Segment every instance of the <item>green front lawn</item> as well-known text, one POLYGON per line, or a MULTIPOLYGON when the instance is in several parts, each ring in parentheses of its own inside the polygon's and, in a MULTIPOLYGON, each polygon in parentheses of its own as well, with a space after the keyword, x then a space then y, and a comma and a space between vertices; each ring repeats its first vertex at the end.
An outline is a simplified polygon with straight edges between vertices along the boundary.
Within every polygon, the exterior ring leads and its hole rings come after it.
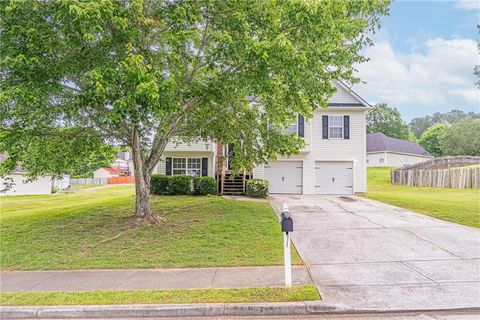
POLYGON ((441 219, 446 220, 473 227, 480 228, 480 193, 478 189, 460 189, 440 188, 410 187, 398 185, 394 185, 390 183, 390 172, 392 168, 378 167, 370 167, 367 174, 368 180, 368 192, 366 197, 425 214, 441 219))
MULTIPOLYGON (((20 196, 0 198, 1 206, 0 224, 1 240, 0 246, 1 256, 0 266, 2 270, 79 269, 124 268, 163 268, 186 267, 277 265, 283 264, 282 234, 275 214, 267 203, 235 201, 216 196, 199 197, 189 196, 152 196, 152 210, 162 221, 155 226, 137 225, 133 216, 134 190, 132 186, 113 186, 113 187, 77 190, 73 193, 42 196, 20 196)), ((293 251, 293 263, 301 263, 298 255, 293 251)))
POLYGON ((125 291, 94 291, 72 292, 32 292, 10 293, 0 293, 0 305, 6 306, 23 305, 83 305, 87 304, 91 305, 98 304, 145 304, 168 303, 231 303, 264 302, 280 302, 311 301, 320 300, 319 294, 316 288, 312 285, 306 285, 289 288, 272 288, 268 287, 260 288, 222 289, 169 290, 147 290, 125 291))

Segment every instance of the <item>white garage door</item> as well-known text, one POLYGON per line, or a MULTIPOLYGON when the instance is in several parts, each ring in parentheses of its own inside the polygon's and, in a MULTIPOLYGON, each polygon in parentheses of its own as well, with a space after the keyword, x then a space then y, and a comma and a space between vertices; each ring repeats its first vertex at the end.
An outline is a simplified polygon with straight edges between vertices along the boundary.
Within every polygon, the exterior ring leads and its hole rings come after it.
POLYGON ((302 194, 302 161, 275 161, 265 165, 265 178, 269 183, 269 192, 273 193, 302 194))
POLYGON ((353 166, 352 162, 329 162, 317 161, 315 164, 315 191, 319 194, 353 194, 353 166))

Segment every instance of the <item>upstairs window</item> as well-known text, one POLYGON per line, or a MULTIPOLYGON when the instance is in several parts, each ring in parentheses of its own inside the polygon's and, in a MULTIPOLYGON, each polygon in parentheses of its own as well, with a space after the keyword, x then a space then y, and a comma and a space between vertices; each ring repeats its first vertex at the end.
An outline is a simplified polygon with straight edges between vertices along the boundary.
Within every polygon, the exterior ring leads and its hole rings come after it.
POLYGON ((297 134, 298 132, 298 120, 296 120, 295 123, 294 123, 288 127, 287 126, 284 130, 285 134, 297 134))
POLYGON ((343 139, 343 134, 344 130, 343 125, 343 121, 344 117, 342 116, 329 116, 329 139, 343 139))
POLYGON ((284 129, 284 133, 289 135, 292 134, 298 134, 299 137, 304 137, 304 131, 305 121, 303 116, 297 114, 295 123, 289 126, 284 129))

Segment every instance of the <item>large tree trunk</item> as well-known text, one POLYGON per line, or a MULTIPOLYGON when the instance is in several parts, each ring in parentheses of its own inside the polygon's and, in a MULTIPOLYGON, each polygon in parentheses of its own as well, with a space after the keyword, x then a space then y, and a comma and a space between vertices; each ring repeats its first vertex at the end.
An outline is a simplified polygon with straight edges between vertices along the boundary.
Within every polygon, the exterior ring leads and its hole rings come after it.
POLYGON ((148 220, 152 221, 154 220, 151 213, 150 204, 150 177, 149 173, 145 169, 145 164, 137 165, 135 162, 135 184, 136 192, 135 213, 137 220, 148 220))
POLYGON ((136 219, 140 222, 147 221, 154 223, 156 222, 155 216, 152 216, 150 205, 150 171, 141 150, 138 134, 134 128, 132 148, 133 160, 134 164, 135 186, 136 191, 135 212, 136 219))

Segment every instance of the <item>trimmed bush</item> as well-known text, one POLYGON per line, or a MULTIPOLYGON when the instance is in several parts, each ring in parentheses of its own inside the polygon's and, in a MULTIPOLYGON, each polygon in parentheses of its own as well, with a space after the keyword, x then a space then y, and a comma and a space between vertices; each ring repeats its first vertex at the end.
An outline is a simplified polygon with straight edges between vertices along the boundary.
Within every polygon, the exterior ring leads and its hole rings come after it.
POLYGON ((217 193, 216 182, 215 178, 207 176, 202 176, 204 177, 197 177, 193 178, 193 185, 194 193, 198 195, 202 195, 215 194, 217 193))
POLYGON ((181 195, 190 194, 192 189, 191 182, 192 184, 192 178, 189 176, 179 175, 175 175, 170 177, 171 181, 170 182, 170 193, 168 194, 175 195, 181 195))
POLYGON ((267 197, 269 193, 268 188, 269 190, 269 186, 268 181, 260 179, 249 179, 251 180, 247 180, 246 190, 246 194, 248 197, 259 198, 263 198, 267 197))
POLYGON ((151 194, 160 195, 164 195, 169 194, 170 190, 171 180, 171 176, 164 175, 158 174, 153 174, 151 177, 150 186, 150 190, 151 194))
POLYGON ((157 174, 151 175, 150 189, 152 194, 159 195, 183 195, 191 193, 191 177, 179 175, 171 176, 157 174))

